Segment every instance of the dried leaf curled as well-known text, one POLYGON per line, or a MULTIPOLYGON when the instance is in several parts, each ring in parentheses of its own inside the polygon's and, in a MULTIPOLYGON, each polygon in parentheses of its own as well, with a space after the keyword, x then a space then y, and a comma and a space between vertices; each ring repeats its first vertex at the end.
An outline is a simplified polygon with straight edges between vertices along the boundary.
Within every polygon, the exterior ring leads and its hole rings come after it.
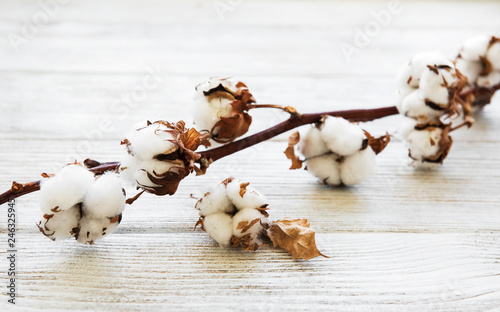
POLYGON ((284 152, 287 158, 291 160, 292 164, 290 168, 288 169, 298 169, 302 168, 302 164, 303 162, 295 153, 295 145, 299 144, 300 139, 300 135, 298 131, 292 133, 289 138, 288 146, 284 152))
POLYGON ((317 249, 315 241, 315 231, 309 228, 309 224, 307 219, 290 219, 286 218, 286 219, 274 221, 267 231, 267 233, 272 242, 274 247, 278 246, 284 249, 291 254, 294 259, 303 259, 308 260, 319 256, 328 257, 324 255, 317 249))
POLYGON ((376 138, 375 138, 368 132, 364 130, 363 130, 368 140, 368 144, 376 154, 378 154, 383 151, 390 141, 390 135, 387 133, 383 136, 376 138))

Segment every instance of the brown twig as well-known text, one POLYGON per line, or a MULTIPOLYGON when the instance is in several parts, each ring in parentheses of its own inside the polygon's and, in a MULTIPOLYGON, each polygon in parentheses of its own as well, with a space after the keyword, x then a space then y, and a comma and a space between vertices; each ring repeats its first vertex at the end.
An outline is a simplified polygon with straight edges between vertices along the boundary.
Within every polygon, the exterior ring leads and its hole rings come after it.
POLYGON ((328 115, 338 117, 342 117, 351 121, 369 121, 388 116, 398 114, 398 109, 394 106, 386 107, 374 109, 367 109, 340 111, 306 114, 294 116, 283 122, 277 125, 262 131, 246 138, 230 143, 226 145, 199 153, 201 156, 200 162, 206 162, 210 163, 241 150, 267 140, 278 135, 295 128, 304 125, 319 122, 323 116, 328 115))
POLYGON ((474 102, 481 103, 485 100, 489 100, 492 96, 497 90, 500 90, 500 83, 490 87, 479 87, 470 89, 466 91, 460 93, 460 97, 465 100, 469 95, 473 95, 474 97, 474 102))

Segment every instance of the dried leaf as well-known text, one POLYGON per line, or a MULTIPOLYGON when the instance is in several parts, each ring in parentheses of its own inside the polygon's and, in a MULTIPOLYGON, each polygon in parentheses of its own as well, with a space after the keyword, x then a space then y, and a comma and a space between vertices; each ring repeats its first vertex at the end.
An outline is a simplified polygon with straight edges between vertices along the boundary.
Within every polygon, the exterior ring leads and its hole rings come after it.
POLYGON ((247 186, 251 183, 247 182, 245 183, 241 183, 240 185, 240 189, 239 193, 240 197, 244 198, 242 197, 245 195, 247 186))
POLYGON ((243 113, 234 114, 230 117, 223 117, 215 124, 211 130, 213 140, 219 143, 228 143, 234 141, 237 137, 241 136, 247 132, 252 121, 252 117, 245 112, 241 112, 243 113))
POLYGON ((390 141, 390 135, 387 133, 383 136, 376 138, 375 138, 368 132, 364 130, 363 130, 368 140, 368 144, 376 154, 378 154, 383 151, 390 141))
POLYGON ((288 169, 298 169, 302 168, 302 164, 303 162, 295 153, 295 145, 299 143, 300 139, 300 135, 298 131, 296 131, 290 135, 287 149, 284 152, 287 158, 291 160, 292 162, 292 166, 288 169))
POLYGON ((308 260, 319 256, 328 257, 324 255, 317 249, 315 241, 315 234, 314 230, 310 229, 307 219, 296 219, 292 220, 287 218, 282 220, 274 221, 267 231, 269 237, 273 243, 274 247, 278 246, 284 249, 291 254, 294 259, 303 259, 308 260))

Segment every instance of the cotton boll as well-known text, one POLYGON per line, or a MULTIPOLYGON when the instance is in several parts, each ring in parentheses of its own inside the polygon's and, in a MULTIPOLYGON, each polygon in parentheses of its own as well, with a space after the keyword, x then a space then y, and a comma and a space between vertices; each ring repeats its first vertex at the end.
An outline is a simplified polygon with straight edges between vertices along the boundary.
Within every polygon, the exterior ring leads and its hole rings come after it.
POLYGON ((474 84, 482 70, 483 66, 480 61, 468 61, 461 58, 457 58, 456 63, 456 69, 460 71, 463 75, 467 77, 469 85, 470 84, 474 84))
POLYGON ((425 122, 439 118, 442 114, 442 111, 435 110, 428 106, 425 102, 420 96, 420 90, 416 90, 406 96, 403 102, 402 109, 401 113, 405 116, 420 120, 420 121, 425 122))
POLYGON ((227 196, 231 201, 234 206, 239 210, 246 208, 253 208, 255 209, 267 204, 267 199, 259 192, 252 186, 247 183, 243 183, 235 178, 234 180, 228 183, 226 187, 227 191, 227 196))
POLYGON ((485 76, 479 76, 477 80, 477 85, 483 87, 491 87, 496 85, 500 83, 500 72, 498 71, 492 71, 491 73, 485 76))
POLYGON ((307 158, 316 156, 323 155, 330 152, 323 140, 321 134, 320 130, 316 127, 312 126, 304 137, 300 142, 299 149, 302 154, 307 158))
POLYGON ((69 209, 76 204, 83 201, 85 195, 89 187, 94 181, 94 175, 86 169, 78 165, 69 165, 64 167, 52 177, 41 181, 40 196, 40 206, 42 210, 47 213, 53 213, 56 211, 69 209))
POLYGON ((445 55, 438 51, 433 51, 431 52, 426 52, 415 54, 408 63, 401 67, 398 73, 397 77, 398 85, 401 86, 405 83, 409 86, 415 88, 419 87, 421 74, 427 69, 427 65, 437 66, 442 65, 453 67, 453 63, 447 59, 445 55))
POLYGON ((437 73, 429 69, 422 73, 420 81, 420 96, 426 100, 432 102, 436 104, 442 108, 446 108, 449 104, 449 94, 447 86, 449 86, 456 80, 450 72, 445 69, 439 69, 437 73))
POLYGON ((263 225, 268 219, 259 211, 255 209, 249 208, 244 209, 240 210, 237 214, 233 216, 232 222, 233 230, 233 235, 238 238, 240 238, 246 235, 250 235, 251 239, 250 246, 258 241, 258 236, 262 233, 263 229, 263 225), (259 220, 252 224, 253 220, 259 220))
POLYGON ((411 156, 415 161, 421 161, 426 158, 431 157, 437 154, 440 148, 439 146, 439 142, 441 138, 442 129, 435 127, 429 127, 422 130, 415 130, 411 132, 408 136, 407 141, 409 145, 411 156))
POLYGON ((340 166, 340 177, 342 182, 346 185, 353 185, 358 184, 365 180, 369 176, 374 173, 376 164, 375 154, 371 148, 367 148, 354 154, 346 157, 340 166))
POLYGON ((115 173, 110 172, 103 175, 90 187, 83 203, 84 212, 90 214, 94 217, 99 218, 114 217, 122 213, 125 207, 125 201, 126 197, 123 191, 121 182, 115 173))
POLYGON ((480 59, 480 55, 484 57, 486 53, 488 48, 489 42, 491 38, 490 36, 478 36, 469 39, 465 41, 461 50, 460 55, 463 59, 471 61, 475 61, 480 59))
POLYGON ((336 160, 342 158, 338 155, 332 154, 311 158, 306 161, 307 170, 323 182, 329 185, 341 185, 340 172, 340 163, 336 160))
POLYGON ((101 238, 112 233, 116 229, 120 222, 120 217, 118 216, 112 219, 106 218, 96 218, 89 215, 85 215, 80 219, 79 226, 79 231, 76 237, 77 241, 80 243, 88 244, 92 245, 96 240, 101 238))
POLYGON ((490 62, 495 70, 500 71, 500 41, 496 41, 495 43, 491 45, 486 54, 486 57, 490 62))
POLYGON ((414 131, 418 121, 412 118, 402 118, 402 119, 399 126, 398 133, 398 137, 402 139, 403 140, 407 140, 408 137, 410 133, 414 131))
POLYGON ((219 121, 221 117, 231 117, 233 109, 230 104, 234 101, 234 98, 215 97, 209 101, 203 94, 201 95, 197 94, 195 97, 193 115, 193 120, 195 125, 198 130, 204 130, 211 131, 215 124, 219 121))
POLYGON ((203 220, 203 227, 206 232, 209 236, 220 244, 227 247, 230 243, 233 233, 233 222, 231 216, 225 213, 217 213, 206 216, 203 220))
POLYGON ((71 238, 76 234, 74 231, 78 226, 79 221, 81 217, 79 205, 75 205, 70 208, 56 213, 44 215, 43 220, 39 222, 38 226, 41 232, 46 236, 53 240, 71 238))
POLYGON ((142 160, 148 160, 153 158, 159 154, 168 154, 175 151, 178 147, 173 143, 168 141, 175 138, 170 133, 163 131, 170 129, 160 124, 152 124, 130 132, 125 136, 129 143, 128 148, 134 156, 142 160))
POLYGON ((234 95, 238 89, 236 86, 237 82, 227 78, 222 78, 214 77, 209 80, 197 86, 194 95, 194 102, 193 119, 197 129, 211 131, 215 124, 219 121, 221 117, 231 117, 233 110, 231 104, 235 99, 234 95), (222 91, 214 91, 214 90, 221 87, 222 85, 222 91), (216 96, 206 95, 211 92, 216 96))
POLYGON ((343 156, 352 154, 360 150, 365 139, 365 135, 362 129, 356 125, 342 118, 327 117, 321 129, 321 136, 329 150, 333 151, 335 153, 343 156))
POLYGON ((222 212, 230 213, 234 212, 235 208, 229 199, 226 193, 226 188, 224 184, 219 184, 214 188, 209 191, 207 195, 206 195, 196 204, 196 208, 200 210, 200 216, 206 216, 217 213, 222 212))

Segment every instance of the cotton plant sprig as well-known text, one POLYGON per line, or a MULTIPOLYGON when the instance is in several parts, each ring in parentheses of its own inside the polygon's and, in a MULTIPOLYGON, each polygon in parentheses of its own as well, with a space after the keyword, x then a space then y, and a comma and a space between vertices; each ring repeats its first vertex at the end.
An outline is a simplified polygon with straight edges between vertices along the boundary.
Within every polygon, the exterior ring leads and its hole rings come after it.
POLYGON ((242 247, 246 251, 255 251, 261 247, 271 245, 282 248, 291 254, 294 259, 303 259, 308 260, 320 256, 325 256, 317 249, 315 241, 315 232, 310 227, 306 219, 288 219, 270 221, 268 210, 270 209, 268 201, 263 194, 258 191, 248 182, 243 182, 231 177, 206 192, 203 197, 199 199, 195 206, 199 211, 200 217, 194 228, 199 226, 213 239, 222 246, 242 247))
POLYGON ((481 50, 473 44, 477 52, 473 57, 467 54, 470 44, 466 44, 455 61, 457 65, 438 53, 427 53, 416 55, 401 70, 398 76, 398 97, 396 106, 368 109, 301 114, 291 107, 269 104, 258 104, 245 83, 225 78, 212 78, 196 87, 194 120, 197 128, 188 127, 184 121, 174 123, 161 120, 145 123, 133 128, 121 142, 126 152, 121 162, 100 163, 92 160, 85 160, 85 168, 75 169, 77 164, 70 165, 52 175, 43 174, 43 180, 22 184, 13 181, 11 189, 0 195, 0 205, 12 199, 41 189, 43 219, 38 225, 43 233, 53 239, 75 237, 79 242, 90 243, 114 230, 118 224, 126 204, 132 204, 144 191, 161 196, 174 194, 180 182, 191 173, 204 174, 211 164, 227 156, 301 126, 313 125, 301 141, 299 134, 292 134, 285 155, 292 160, 292 169, 301 167, 303 162, 310 171, 328 185, 352 185, 362 182, 374 169, 376 155, 386 147, 390 139, 387 134, 377 138, 362 130, 362 126, 356 123, 370 121, 399 113, 404 116, 400 133, 410 146, 409 155, 416 164, 441 164, 448 153, 452 142, 449 133, 465 125, 470 127, 473 122, 471 113, 473 107, 480 108, 490 101, 493 94, 499 87, 495 74, 498 70, 498 39, 491 37, 486 45, 481 40, 481 50), (248 112, 257 108, 279 109, 291 115, 288 120, 250 136, 239 138, 249 130, 252 120, 248 112), (126 199, 124 193, 118 194, 118 179, 131 181, 138 191, 133 197, 126 199), (469 72, 461 73, 458 65, 460 58, 481 67, 477 77, 469 72), (74 197, 62 196, 55 186, 52 192, 49 185, 67 185, 75 185, 74 197), (112 189, 113 200, 108 201, 102 193, 94 189, 112 189), (199 147, 218 143, 219 147, 199 151, 199 147), (294 154, 297 144, 303 158, 294 154), (51 197, 63 199, 61 204, 51 197), (104 173, 108 171, 115 172, 112 176, 104 173), (74 177, 67 177, 73 171, 74 177))

